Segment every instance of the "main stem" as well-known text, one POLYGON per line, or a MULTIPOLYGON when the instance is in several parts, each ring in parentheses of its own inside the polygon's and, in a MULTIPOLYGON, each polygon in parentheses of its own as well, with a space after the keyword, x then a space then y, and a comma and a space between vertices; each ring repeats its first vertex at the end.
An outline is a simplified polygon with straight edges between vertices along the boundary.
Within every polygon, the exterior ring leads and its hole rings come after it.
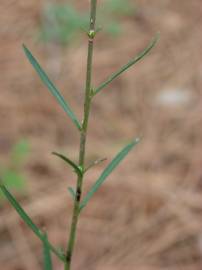
MULTIPOLYGON (((88 124, 90 109, 92 94, 92 87, 91 83, 92 79, 92 65, 93 55, 94 39, 96 31, 95 30, 96 12, 97 4, 97 0, 91 0, 91 4, 90 19, 88 37, 89 37, 88 44, 88 53, 87 62, 86 81, 85 93, 84 110, 84 115, 83 119, 82 128, 80 132, 80 140, 79 161, 79 165, 82 169, 83 173, 84 172, 85 156, 87 133, 88 124)), ((64 266, 64 270, 70 270, 71 266, 72 256, 75 244, 76 235, 78 220, 80 209, 80 203, 82 192, 84 173, 81 174, 82 175, 78 174, 76 190, 76 194, 74 202, 74 206, 73 210, 72 219, 69 238, 67 246, 66 256, 66 260, 64 266)))

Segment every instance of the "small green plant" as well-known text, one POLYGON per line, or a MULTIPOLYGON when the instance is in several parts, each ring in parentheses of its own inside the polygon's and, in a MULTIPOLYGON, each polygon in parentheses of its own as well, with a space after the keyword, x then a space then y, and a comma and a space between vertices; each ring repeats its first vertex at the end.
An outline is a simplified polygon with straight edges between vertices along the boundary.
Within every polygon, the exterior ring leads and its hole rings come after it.
POLYGON ((106 167, 87 193, 88 194, 83 194, 83 185, 86 171, 95 165, 103 161, 103 159, 96 161, 90 165, 86 165, 86 143, 88 130, 88 126, 91 104, 94 98, 108 85, 125 71, 144 58, 156 44, 158 37, 157 35, 148 46, 140 53, 129 61, 126 65, 122 66, 119 70, 114 73, 105 81, 96 87, 92 86, 92 67, 94 43, 97 34, 96 21, 97 0, 90 0, 90 14, 88 34, 87 33, 88 41, 87 66, 86 71, 85 98, 83 112, 83 121, 79 120, 54 84, 51 81, 36 59, 28 49, 23 45, 25 53, 30 62, 49 91, 56 99, 62 108, 73 123, 80 134, 80 142, 78 162, 74 162, 64 155, 56 152, 52 153, 62 159, 69 166, 73 169, 77 178, 76 186, 68 189, 72 197, 74 204, 69 235, 67 241, 67 248, 63 251, 59 250, 52 245, 49 241, 46 233, 37 227, 37 226, 26 213, 14 197, 8 190, 5 185, 1 184, 0 187, 2 191, 12 205, 24 221, 42 242, 44 249, 44 269, 48 270, 52 270, 51 253, 52 252, 64 263, 64 270, 70 270, 75 243, 76 238, 77 226, 79 218, 84 209, 87 205, 94 194, 100 187, 112 172, 126 156, 139 142, 139 138, 134 139, 124 147, 106 167))
MULTIPOLYGON (((74 6, 69 3, 50 3, 45 6, 42 16, 42 19, 40 33, 40 37, 43 41, 48 42, 56 42, 62 45, 67 45, 71 43, 75 38, 79 36, 81 29, 88 29, 88 14, 85 12, 81 12, 77 10, 74 6)), ((121 26, 117 20, 117 17, 124 16, 129 16, 135 14, 135 6, 131 4, 128 0, 107 0, 103 2, 102 7, 99 11, 98 18, 98 22, 102 25, 104 30, 108 33, 114 35, 118 35, 121 31, 121 26)))
MULTIPOLYGON (((29 144, 27 140, 23 139, 19 141, 13 146, 9 155, 8 162, 7 160, 6 164, 1 164, 0 169, 0 175, 4 182, 4 183, 8 188, 16 190, 21 190, 25 188, 26 182, 23 175, 22 170, 22 168, 25 162, 26 162, 27 156, 29 152, 29 144)), ((3 198, 4 198, 2 193, 0 190, 0 203, 3 198)))

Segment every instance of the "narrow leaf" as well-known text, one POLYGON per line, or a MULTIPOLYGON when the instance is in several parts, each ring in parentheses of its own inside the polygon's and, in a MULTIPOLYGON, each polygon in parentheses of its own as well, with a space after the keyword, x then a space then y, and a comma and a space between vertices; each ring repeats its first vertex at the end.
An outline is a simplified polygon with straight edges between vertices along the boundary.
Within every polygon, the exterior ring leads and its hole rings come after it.
POLYGON ((111 173, 119 164, 134 146, 139 143, 140 139, 138 138, 135 139, 135 140, 130 143, 118 153, 114 159, 111 162, 105 169, 102 173, 98 179, 84 198, 80 206, 80 210, 86 206, 88 202, 94 194, 100 187, 106 179, 111 173))
POLYGON ((31 219, 25 212, 21 207, 19 204, 11 194, 6 188, 4 185, 0 185, 0 187, 2 191, 6 197, 18 213, 24 221, 38 237, 43 241, 44 239, 42 231, 35 225, 31 219))
POLYGON ((128 62, 127 64, 122 67, 116 72, 111 75, 107 80, 99 85, 95 90, 93 95, 95 95, 99 92, 109 84, 116 78, 120 75, 125 71, 138 62, 145 57, 156 44, 159 38, 159 34, 158 33, 155 37, 147 47, 135 57, 128 62))
MULTIPOLYGON (((23 209, 17 201, 13 196, 6 188, 4 185, 0 184, 0 188, 1 190, 4 194, 11 204, 13 206, 20 216, 29 227, 44 244, 45 237, 44 239, 44 234, 34 223, 28 215, 23 209)), ((64 261, 65 259, 63 255, 53 246, 48 242, 47 241, 47 245, 48 245, 50 250, 61 260, 64 261)))
POLYGON ((77 174, 82 175, 82 171, 79 166, 78 167, 75 163, 65 156, 59 153, 55 152, 52 153, 52 154, 59 157, 60 158, 71 166, 77 174))
POLYGON ((43 250, 44 266, 44 270, 53 270, 51 255, 50 251, 50 247, 49 247, 47 235, 45 233, 44 237, 43 246, 43 250))
POLYGON ((61 95, 59 91, 55 86, 50 80, 45 72, 37 61, 31 53, 26 47, 27 46, 23 45, 23 48, 26 55, 30 63, 31 63, 35 70, 38 74, 42 81, 47 87, 52 94, 56 99, 66 113, 71 119, 77 127, 80 131, 81 130, 81 126, 80 123, 75 115, 68 104, 64 99, 62 95, 61 95))
POLYGON ((100 158, 102 159, 98 159, 89 164, 85 169, 84 172, 88 171, 89 169, 107 160, 107 158, 100 158))
POLYGON ((72 195, 73 200, 75 200, 76 194, 73 188, 72 187, 68 187, 68 192, 69 190, 71 197, 72 195))

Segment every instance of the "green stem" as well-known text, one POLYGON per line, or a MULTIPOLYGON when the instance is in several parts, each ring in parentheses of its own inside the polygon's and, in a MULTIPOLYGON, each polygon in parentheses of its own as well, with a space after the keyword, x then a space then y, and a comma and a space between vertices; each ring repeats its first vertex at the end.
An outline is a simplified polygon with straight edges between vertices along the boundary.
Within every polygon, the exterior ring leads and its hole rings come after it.
MULTIPOLYGON (((86 143, 87 133, 88 124, 90 109, 92 94, 92 87, 91 83, 92 79, 92 68, 93 52, 95 32, 96 10, 97 4, 97 0, 91 0, 91 6, 90 19, 88 37, 89 37, 88 46, 87 68, 86 75, 85 99, 84 104, 84 115, 82 127, 80 134, 80 142, 79 161, 79 165, 82 169, 84 171, 86 143)), ((76 192, 76 196, 74 201, 74 205, 71 225, 69 238, 67 246, 66 257, 64 268, 66 270, 70 270, 71 266, 72 256, 75 244, 76 235, 78 220, 80 209, 80 203, 82 192, 83 181, 84 173, 80 174, 82 175, 78 175, 77 182, 76 192)))

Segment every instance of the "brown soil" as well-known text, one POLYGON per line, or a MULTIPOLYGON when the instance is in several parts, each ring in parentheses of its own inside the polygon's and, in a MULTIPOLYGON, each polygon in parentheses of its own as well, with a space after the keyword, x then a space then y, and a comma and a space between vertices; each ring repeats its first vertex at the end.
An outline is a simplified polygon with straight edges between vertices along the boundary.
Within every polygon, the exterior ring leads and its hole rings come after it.
MULTIPOLYGON (((100 33, 96 43, 94 67, 95 86, 143 48, 157 31, 161 31, 161 38, 157 46, 147 58, 115 81, 95 98, 90 121, 88 144, 88 161, 98 157, 107 157, 109 161, 127 140, 137 135, 143 135, 142 143, 133 151, 99 191, 82 214, 79 226, 77 244, 73 262, 73 269, 104 270, 161 270, 197 270, 202 268, 202 168, 202 98, 202 46, 201 39, 202 5, 200 0, 188 1, 136 0, 138 9, 135 15, 122 21, 124 33, 115 39, 100 33), (164 93, 178 93, 178 90, 190 99, 174 103, 164 103, 159 97, 164 93)), ((64 164, 51 155, 52 150, 61 151, 76 160, 78 152, 78 135, 73 125, 43 86, 23 55, 21 45, 24 41, 50 73, 80 119, 82 115, 83 89, 85 76, 86 42, 85 36, 78 44, 65 49, 40 43, 36 37, 43 1, 5 0, 0 3, 0 34, 1 38, 0 63, 1 74, 0 79, 1 92, 0 99, 0 160, 5 161, 13 144, 23 137, 29 140, 32 150, 28 161, 24 169, 27 181, 27 192, 23 195, 17 194, 24 207, 39 226, 46 228, 53 243, 58 246, 65 247, 72 206, 67 187, 74 184, 74 176, 64 164), (58 61, 62 63, 58 73, 58 61)), ((6 270, 34 270, 41 269, 41 244, 23 223, 10 206, 4 203, 0 210, 0 268, 6 270)), ((95 181, 107 162, 88 172, 85 190, 95 181)), ((55 270, 63 267, 54 256, 55 270)), ((87 6, 88 0, 82 2, 82 8, 87 6)))

